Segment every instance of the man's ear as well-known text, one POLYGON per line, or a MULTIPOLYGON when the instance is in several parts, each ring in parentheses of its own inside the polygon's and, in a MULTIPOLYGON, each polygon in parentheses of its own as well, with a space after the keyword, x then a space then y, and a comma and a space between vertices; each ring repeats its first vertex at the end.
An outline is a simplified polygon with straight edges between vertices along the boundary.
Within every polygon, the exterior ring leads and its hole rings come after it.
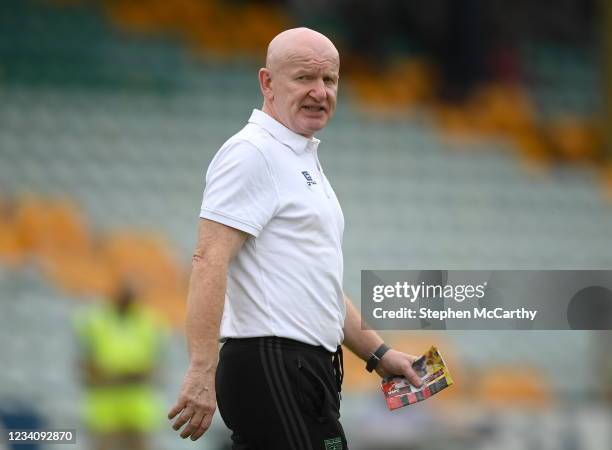
POLYGON ((266 68, 260 68, 258 75, 260 87, 263 97, 268 100, 273 100, 273 94, 271 85, 272 83, 272 74, 270 70, 266 68))

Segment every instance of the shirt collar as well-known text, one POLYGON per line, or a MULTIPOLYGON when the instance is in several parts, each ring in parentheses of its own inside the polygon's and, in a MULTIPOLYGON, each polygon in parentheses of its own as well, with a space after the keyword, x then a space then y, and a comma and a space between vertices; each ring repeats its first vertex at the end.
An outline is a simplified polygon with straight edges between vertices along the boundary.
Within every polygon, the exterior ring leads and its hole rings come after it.
POLYGON ((314 137, 310 138, 305 137, 289 129, 272 117, 260 110, 254 109, 250 117, 248 122, 256 124, 260 126, 272 135, 276 140, 289 147, 297 154, 302 154, 308 147, 315 149, 319 146, 320 140, 314 137))

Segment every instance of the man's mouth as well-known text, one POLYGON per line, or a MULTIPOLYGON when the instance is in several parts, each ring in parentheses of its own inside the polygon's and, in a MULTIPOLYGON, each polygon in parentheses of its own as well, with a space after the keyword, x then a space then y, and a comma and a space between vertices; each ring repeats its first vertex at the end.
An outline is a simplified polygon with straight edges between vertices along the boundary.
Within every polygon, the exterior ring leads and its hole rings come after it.
POLYGON ((302 106, 303 109, 310 112, 316 112, 325 111, 325 108, 322 106, 302 106))

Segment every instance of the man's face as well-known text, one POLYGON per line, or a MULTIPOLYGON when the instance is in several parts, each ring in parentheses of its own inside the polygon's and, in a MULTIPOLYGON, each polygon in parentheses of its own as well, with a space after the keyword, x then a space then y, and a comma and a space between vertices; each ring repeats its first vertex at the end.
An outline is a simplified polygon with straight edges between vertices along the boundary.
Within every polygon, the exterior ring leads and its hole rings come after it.
POLYGON ((333 115, 336 105, 339 66, 337 56, 330 52, 318 54, 311 50, 290 53, 286 58, 272 74, 271 88, 273 93, 273 107, 277 117, 283 124, 296 133, 309 137, 324 128, 333 115))

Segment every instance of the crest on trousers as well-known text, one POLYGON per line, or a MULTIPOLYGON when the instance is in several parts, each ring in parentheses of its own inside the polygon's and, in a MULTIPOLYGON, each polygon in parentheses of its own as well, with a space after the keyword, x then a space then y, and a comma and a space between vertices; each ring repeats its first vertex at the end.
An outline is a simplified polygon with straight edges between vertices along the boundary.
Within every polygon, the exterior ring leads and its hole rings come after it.
POLYGON ((324 440, 325 450, 343 450, 343 447, 341 437, 337 437, 333 438, 324 440))

